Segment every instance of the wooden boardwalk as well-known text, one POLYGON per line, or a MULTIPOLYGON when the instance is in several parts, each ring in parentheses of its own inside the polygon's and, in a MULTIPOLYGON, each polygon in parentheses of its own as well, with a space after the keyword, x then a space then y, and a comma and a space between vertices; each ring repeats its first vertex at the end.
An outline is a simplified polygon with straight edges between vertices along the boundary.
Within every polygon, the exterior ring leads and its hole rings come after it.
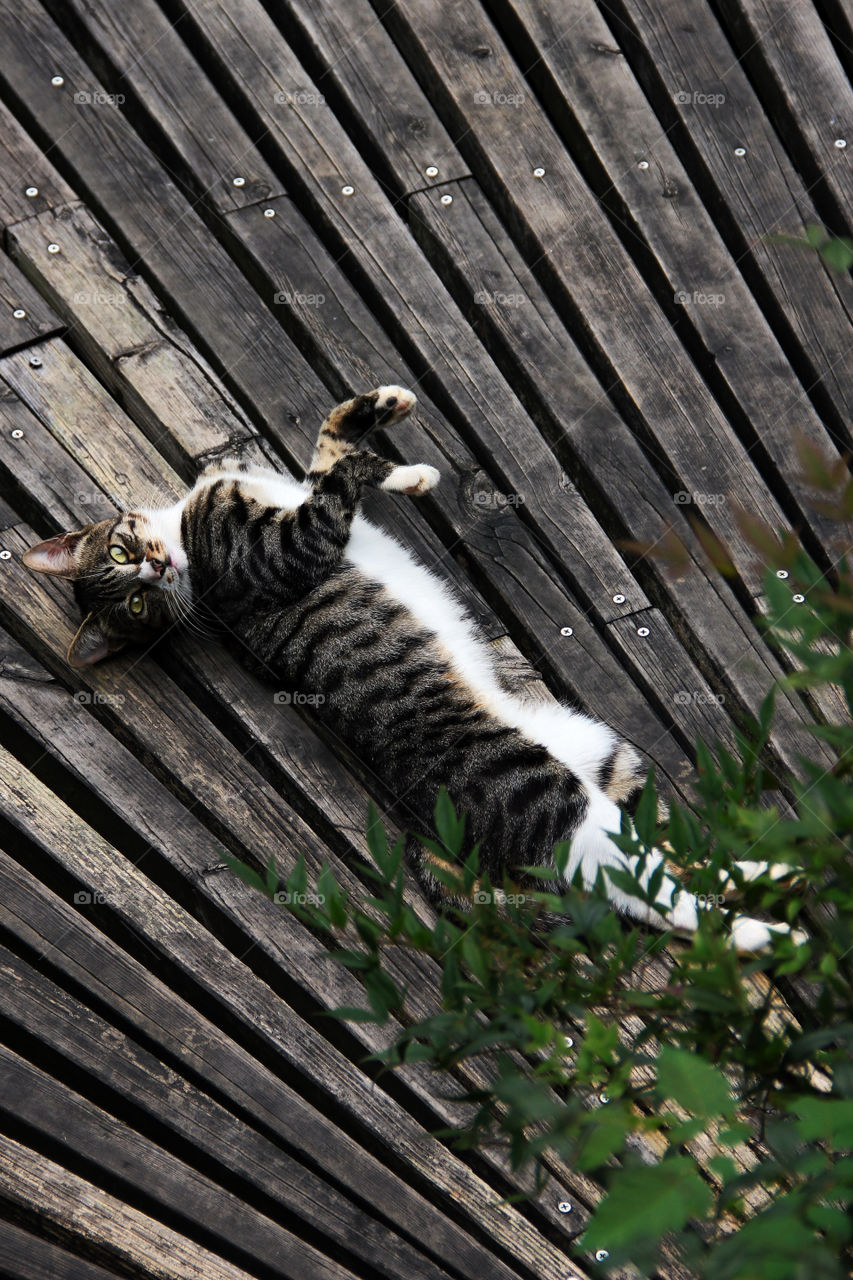
MULTIPOLYGON (((357 981, 298 923, 218 869, 223 848, 245 858, 332 860, 346 884, 360 886, 368 790, 358 768, 216 647, 187 636, 158 658, 133 654, 73 673, 62 656, 77 619, 67 586, 25 572, 19 553, 34 541, 155 495, 179 495, 204 461, 228 449, 302 471, 323 413, 348 392, 392 381, 417 388, 419 415, 385 445, 396 457, 438 465, 444 483, 420 504, 383 495, 369 511, 453 581, 505 660, 508 681, 577 700, 637 744, 677 795, 688 789, 695 736, 729 740, 783 669, 757 631, 762 572, 737 523, 737 507, 800 531, 817 562, 829 569, 840 549, 799 472, 797 433, 831 456, 853 444, 853 281, 766 237, 816 223, 848 235, 853 197, 853 4, 848 0, 487 0, 458 5, 374 0, 132 0, 2 0, 0 253, 0 576, 0 1275, 8 1280, 274 1280, 566 1280, 599 1270, 569 1248, 600 1191, 557 1161, 547 1190, 519 1208, 500 1202, 518 1181, 492 1152, 464 1162, 430 1134, 454 1117, 442 1083, 417 1066, 377 1082, 362 1063, 383 1033, 319 1016, 331 1006, 363 1003, 357 981), (658 543, 673 526, 690 559, 676 576, 625 544, 658 543), (729 583, 712 573, 690 516, 729 545, 737 573, 729 583)), ((781 771, 822 753, 802 725, 844 714, 831 695, 782 697, 771 751, 781 771)), ((409 966, 425 1010, 436 1001, 436 972, 409 966)))

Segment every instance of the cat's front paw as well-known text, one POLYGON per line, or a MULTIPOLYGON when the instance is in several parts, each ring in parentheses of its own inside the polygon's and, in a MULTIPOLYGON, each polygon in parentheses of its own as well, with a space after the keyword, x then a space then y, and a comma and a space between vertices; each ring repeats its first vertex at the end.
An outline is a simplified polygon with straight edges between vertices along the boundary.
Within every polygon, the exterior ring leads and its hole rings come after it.
POLYGON ((417 398, 413 392, 396 385, 390 384, 378 388, 374 391, 367 394, 367 398, 375 398, 374 405, 377 420, 376 425, 384 428, 395 424, 410 414, 417 404, 417 398))
POLYGON ((423 464, 397 466, 382 483, 381 488, 388 491, 401 492, 417 496, 427 493, 435 487, 440 479, 440 472, 434 467, 423 464))

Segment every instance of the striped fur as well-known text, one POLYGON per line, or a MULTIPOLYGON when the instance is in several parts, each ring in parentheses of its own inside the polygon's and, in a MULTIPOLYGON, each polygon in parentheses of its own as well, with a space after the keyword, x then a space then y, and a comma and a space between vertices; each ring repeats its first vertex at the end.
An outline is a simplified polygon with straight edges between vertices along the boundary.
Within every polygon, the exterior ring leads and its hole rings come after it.
MULTIPOLYGON (((481 863, 495 884, 507 874, 520 879, 522 865, 547 865, 557 841, 571 840, 570 875, 580 865, 585 884, 591 885, 602 867, 627 865, 609 834, 620 830, 620 809, 643 780, 640 757, 605 725, 568 707, 529 704, 507 692, 498 678, 490 651, 448 588, 393 539, 376 529, 357 511, 365 486, 417 495, 428 492, 440 479, 433 467, 395 465, 364 446, 371 429, 392 426, 412 411, 416 397, 399 387, 383 387, 337 406, 322 425, 305 482, 227 459, 207 469, 184 501, 162 511, 135 512, 41 544, 25 557, 31 568, 72 577, 85 620, 68 654, 73 663, 95 661, 132 640, 146 640, 188 613, 215 623, 240 661, 311 710, 357 755, 394 798, 398 815, 410 831, 409 852, 429 890, 442 892, 417 834, 433 835, 433 810, 440 785, 468 817, 468 839, 481 841, 481 863), (129 560, 120 566, 109 558, 116 539, 127 548, 129 560), (144 596, 144 613, 133 616, 126 602, 144 596)), ((696 902, 667 875, 653 909, 609 885, 616 908, 655 927, 696 928, 696 902)), ((734 922, 735 945, 748 949, 767 944, 770 927, 741 917, 734 922)), ((646 870, 649 875, 663 855, 655 854, 646 870)))

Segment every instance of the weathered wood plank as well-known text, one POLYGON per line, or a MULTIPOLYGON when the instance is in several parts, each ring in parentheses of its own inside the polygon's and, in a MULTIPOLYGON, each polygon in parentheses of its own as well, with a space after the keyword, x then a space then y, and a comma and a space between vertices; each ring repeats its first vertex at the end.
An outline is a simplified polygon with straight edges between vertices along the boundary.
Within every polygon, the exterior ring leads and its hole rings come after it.
POLYGON ((4 1219, 0 1224, 0 1275, 5 1280, 110 1280, 116 1274, 67 1251, 53 1242, 37 1236, 4 1219))
POLYGON ((720 11, 735 50, 756 85, 765 109, 835 232, 850 229, 850 210, 853 197, 853 160, 848 146, 836 147, 836 140, 853 145, 853 90, 814 5, 808 2, 787 7, 776 0, 722 0, 720 11))
MULTIPOLYGON (((149 1048, 168 1075, 170 1069, 202 1086, 208 1099, 203 1106, 225 1105, 229 1110, 229 1126, 250 1119, 249 1149, 259 1141, 273 1140, 276 1153, 266 1172, 277 1178, 291 1155, 324 1174, 334 1185, 347 1187, 364 1209, 380 1217, 398 1234, 475 1280, 479 1280, 483 1263, 482 1251, 459 1226, 353 1140, 351 1136, 235 1042, 76 911, 9 858, 0 853, 0 923, 33 955, 48 958, 52 978, 86 994, 113 1026, 129 1028, 138 1045, 149 1048)), ((144 1060, 145 1050, 125 1042, 128 1064, 144 1060)), ((579 1225, 586 1219, 576 1206, 579 1225)), ((267 1174, 255 1169, 256 1178, 267 1174)))
POLYGON ((249 1274, 113 1196, 7 1136, 0 1133, 0 1192, 7 1200, 29 1215, 35 1213, 47 1228, 73 1239, 78 1246, 106 1265, 117 1264, 124 1272, 157 1280, 252 1280, 249 1274))
POLYGON ((132 508, 135 503, 163 499, 176 500, 186 489, 177 475, 105 391, 99 381, 73 355, 61 339, 52 339, 38 346, 0 358, 0 377, 85 469, 94 485, 105 492, 118 508, 132 508), (32 363, 34 358, 40 362, 36 368, 32 363))
MULTIPOLYGON (((625 377, 635 410, 642 404, 659 448, 665 434, 671 465, 687 487, 700 488, 698 475, 712 456, 724 489, 780 523, 781 512, 760 484, 746 484, 742 449, 703 387, 617 243, 596 206, 585 205, 579 179, 550 130, 536 116, 523 148, 518 147, 517 129, 506 129, 498 111, 471 117, 466 109, 483 85, 482 62, 469 51, 482 38, 482 27, 455 10, 442 15, 443 31, 433 30, 434 16, 421 14, 435 62, 426 61, 446 124, 464 134, 473 161, 476 150, 480 175, 519 212, 523 196, 524 214, 540 231, 534 247, 552 273, 560 266, 575 291, 585 288, 581 303, 587 323, 598 323, 600 368, 605 354, 625 356, 625 377), (535 142, 548 141, 557 171, 551 183, 531 176, 538 159, 526 156, 535 142), (565 235, 567 221, 575 230, 570 244, 565 235), (503 146, 506 153, 498 164, 494 154, 503 146), (480 150, 483 139, 488 139, 489 156, 480 150), (480 126, 488 116, 492 128, 480 126)), ((466 350, 466 370, 457 376, 458 340, 449 341, 457 313, 445 307, 436 329, 432 278, 414 272, 409 238, 391 217, 385 198, 333 124, 324 118, 324 147, 337 157, 336 175, 313 176, 314 164, 303 175, 313 205, 363 267, 365 281, 372 274, 371 303, 379 310, 395 305, 397 341, 416 336, 427 362, 442 369, 446 395, 460 383, 453 397, 480 398, 493 380, 466 350), (340 198, 340 182, 354 184, 359 199, 340 198), (398 280, 406 279, 406 297, 400 297, 398 280), (474 374, 477 390, 467 385, 474 374)), ((235 32, 222 6, 212 1, 189 10, 186 20, 194 22, 210 47, 212 59, 263 121, 270 119, 267 98, 276 85, 293 73, 294 58, 281 42, 262 64, 253 51, 271 41, 268 18, 254 4, 243 6, 240 32, 235 32)), ((306 130, 275 133, 284 166, 295 166, 298 153, 303 170, 318 146, 319 112, 310 138, 306 130)), ((416 39, 406 39, 417 14, 410 9, 395 18, 395 35, 411 61, 425 56, 416 39)), ((711 522, 726 532, 739 565, 749 581, 741 535, 725 511, 714 511, 711 522)), ((503 52, 490 84, 513 90, 518 77, 503 52)), ((480 417, 477 434, 491 445, 480 417)))
MULTIPOLYGON (((607 510, 606 523, 614 535, 652 549, 632 566, 703 674, 698 685, 687 680, 676 688, 692 702, 722 697, 731 716, 755 715, 771 683, 784 673, 737 600, 709 563, 688 520, 692 513, 725 496, 705 491, 695 494, 668 492, 624 423, 597 395, 597 387, 544 294, 475 185, 467 182, 449 185, 454 197, 454 218, 448 219, 433 192, 417 194, 410 201, 416 233, 482 334, 500 355, 506 374, 525 403, 535 403, 566 469, 565 487, 578 486, 595 510, 607 510), (672 529, 684 545, 688 563, 674 574, 654 553, 672 529)), ((779 699, 774 745, 786 767, 797 770, 802 755, 830 759, 803 728, 804 706, 790 695, 779 699)), ((638 656, 654 688, 660 672, 651 652, 625 659, 635 664, 638 656)), ((679 723, 685 700, 668 709, 679 723)))
POLYGON ((803 226, 824 221, 815 206, 814 194, 792 163, 747 75, 708 4, 696 4, 686 17, 681 0, 603 0, 600 7, 669 134, 677 139, 679 156, 726 239, 756 297, 772 320, 779 339, 822 415, 845 448, 853 442, 853 349, 851 345, 853 279, 830 271, 815 257, 767 241, 771 233, 801 234, 803 226), (723 94, 724 102, 710 105, 705 96, 723 94))
POLYGON ((210 366, 174 324, 143 279, 131 271, 128 263, 84 206, 72 203, 43 213, 6 229, 11 253, 69 324, 68 340, 76 353, 82 354, 162 453, 184 475, 198 458, 227 448, 258 434, 210 366), (45 243, 61 243, 63 253, 46 255, 45 243))
POLYGON ((525 0, 500 0, 497 7, 507 38, 532 70, 530 76, 566 144, 581 139, 581 166, 620 226, 626 227, 625 243, 653 288, 660 305, 728 413, 736 419, 751 461, 796 522, 795 508, 806 516, 804 536, 824 545, 839 529, 814 508, 815 493, 803 476, 796 439, 803 436, 829 458, 838 458, 836 446, 808 399, 807 390, 797 378, 690 181, 675 150, 623 58, 599 52, 613 37, 592 0, 583 0, 574 11, 570 35, 553 11, 525 0), (636 154, 642 151, 646 167, 640 169, 636 154))
MULTIPOLYGON (((189 1242, 202 1238, 213 1251, 252 1269, 261 1266, 288 1280, 353 1280, 353 1272, 252 1207, 250 1200, 227 1191, 127 1125, 0 1044, 0 1125, 4 1111, 10 1120, 24 1124, 51 1145, 61 1140, 64 1159, 71 1165, 93 1162, 99 1181, 107 1181, 114 1193, 121 1193, 124 1203, 143 1203, 151 1216, 179 1224, 189 1242)), ((40 1032, 50 1009, 61 1015, 54 995, 45 985, 28 979, 27 968, 0 949, 0 970, 21 994, 26 1030, 40 1032)), ((115 1050, 115 1033, 107 1026, 91 1029, 103 1037, 90 1045, 108 1062, 115 1050)), ((300 1224, 288 1215, 289 1226, 298 1228, 300 1224)), ((19 1012, 5 1000, 6 1012, 19 1012)), ((182 1090, 179 1107, 186 1105, 182 1090)), ((432 1269, 433 1278, 442 1274, 432 1269)))
POLYGON ((60 331, 63 327, 62 322, 47 303, 16 266, 7 254, 0 251, 0 355, 60 331))
MULTIPOLYGON (((34 841, 53 863, 63 866, 76 880, 103 895, 109 911, 142 936, 149 954, 158 955, 158 962, 180 970, 180 982, 189 983, 195 999, 227 1007, 230 1025, 249 1029, 250 1037, 272 1049, 281 1064, 299 1062, 315 1086, 324 1089, 334 1110, 357 1120, 360 1133, 371 1133, 405 1163, 421 1169, 420 1181, 457 1197, 457 1206, 481 1226, 485 1236, 508 1257, 517 1256, 550 1280, 563 1280, 566 1257, 471 1172, 424 1133, 392 1098, 369 1080, 230 954, 187 913, 158 889, 11 757, 0 750, 0 767, 5 785, 0 793, 0 810, 29 840, 34 841)), ((494 1274, 503 1264, 496 1257, 494 1274)))
MULTIPOLYGON (((382 237, 383 250, 395 248, 398 266, 384 262, 388 297, 404 310, 394 321, 395 334, 409 342, 415 334, 423 340, 412 364, 418 369, 428 362, 427 389, 442 392, 440 404, 475 441, 507 492, 525 495, 524 519, 536 522, 539 541, 548 548, 557 571, 586 550, 582 541, 574 548, 562 508, 558 467, 537 431, 431 271, 400 220, 390 215, 382 237), (511 437, 503 426, 508 417, 514 422, 511 437)), ((177 209, 164 174, 158 187, 150 170, 155 161, 116 111, 90 112, 85 121, 90 144, 82 148, 83 136, 78 129, 68 130, 68 100, 53 95, 42 106, 59 113, 51 125, 69 146, 68 158, 108 219, 122 210, 121 234, 130 236, 139 220, 124 208, 130 196, 129 187, 137 187, 140 202, 151 204, 150 188, 158 189, 158 206, 177 209), (121 194, 116 190, 114 170, 122 167, 126 182, 121 194), (128 172, 127 155, 139 157, 128 172)), ((38 21, 25 20, 15 62, 22 72, 40 44, 44 56, 62 60, 67 70, 66 85, 71 86, 72 72, 86 79, 83 92, 93 92, 90 74, 39 10, 38 21)), ((299 127, 305 134, 305 146, 317 147, 316 131, 329 135, 324 144, 327 161, 336 142, 353 151, 332 121, 325 103, 309 111, 299 127)), ((184 207, 180 215, 180 235, 169 236, 170 251, 184 262, 193 251, 188 242, 198 231, 184 207)), ((272 114, 264 123, 271 129, 284 126, 275 112, 275 94, 288 94, 302 71, 294 62, 287 84, 263 84, 258 93, 270 95, 272 114)), ((147 226, 133 246, 152 273, 167 249, 162 243, 149 243, 147 226)), ((300 159, 302 181, 316 163, 323 169, 320 157, 308 151, 300 159)), ((220 311, 196 304, 189 330, 206 311, 218 318, 220 311)), ((391 214, 391 206, 371 177, 379 206, 391 214)), ((598 556, 612 561, 616 554, 602 539, 598 556)), ((17 90, 32 92, 30 79, 14 77, 17 90)), ((270 26, 270 54, 284 45, 270 26)), ((283 119, 289 123, 299 116, 298 110, 290 110, 283 119)), ((159 284, 170 295, 165 270, 159 284)), ((361 254, 361 245, 353 242, 351 252, 361 254)), ((189 295, 181 294, 186 315, 189 295)), ((363 162, 353 154, 353 163, 364 169, 363 162)), ((612 617, 612 597, 604 596, 612 617)), ((217 268, 208 264, 207 277, 217 268)))

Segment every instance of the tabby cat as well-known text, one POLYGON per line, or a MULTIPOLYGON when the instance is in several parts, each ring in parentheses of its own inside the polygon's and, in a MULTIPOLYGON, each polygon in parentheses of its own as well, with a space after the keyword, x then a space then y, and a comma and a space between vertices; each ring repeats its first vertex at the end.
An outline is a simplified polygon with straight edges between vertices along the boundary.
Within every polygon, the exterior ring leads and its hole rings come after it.
MULTIPOLYGON (((225 641, 247 667, 305 701, 361 758, 395 796, 410 832, 433 835, 433 811, 439 787, 445 784, 458 810, 467 812, 469 837, 481 841, 483 867, 496 885, 521 864, 548 864, 555 842, 571 839, 569 876, 581 865, 584 884, 592 885, 600 868, 628 864, 608 834, 620 830, 620 808, 641 781, 640 757, 606 725, 565 706, 531 704, 507 693, 498 679, 490 650, 444 583, 357 511, 365 485, 420 496, 435 487, 440 473, 426 465, 396 465, 362 446, 368 431, 397 423, 413 411, 416 396, 397 386, 384 386, 336 406, 322 425, 306 480, 302 484, 281 473, 225 460, 207 469, 182 501, 165 509, 131 511, 40 543, 23 556, 28 568, 69 578, 85 619, 67 651, 73 667, 95 663, 131 643, 147 643, 199 611, 218 621, 225 641)), ((697 900, 666 875, 653 908, 611 884, 608 891, 617 910, 659 928, 696 929, 697 900)), ((733 945, 741 950, 759 949, 786 927, 735 916, 730 923, 733 945)), ((441 893, 425 847, 410 835, 407 850, 434 897, 441 893)), ((747 880, 765 868, 761 862, 740 864, 747 880)), ((653 855, 644 874, 650 876, 662 855, 653 855)))

